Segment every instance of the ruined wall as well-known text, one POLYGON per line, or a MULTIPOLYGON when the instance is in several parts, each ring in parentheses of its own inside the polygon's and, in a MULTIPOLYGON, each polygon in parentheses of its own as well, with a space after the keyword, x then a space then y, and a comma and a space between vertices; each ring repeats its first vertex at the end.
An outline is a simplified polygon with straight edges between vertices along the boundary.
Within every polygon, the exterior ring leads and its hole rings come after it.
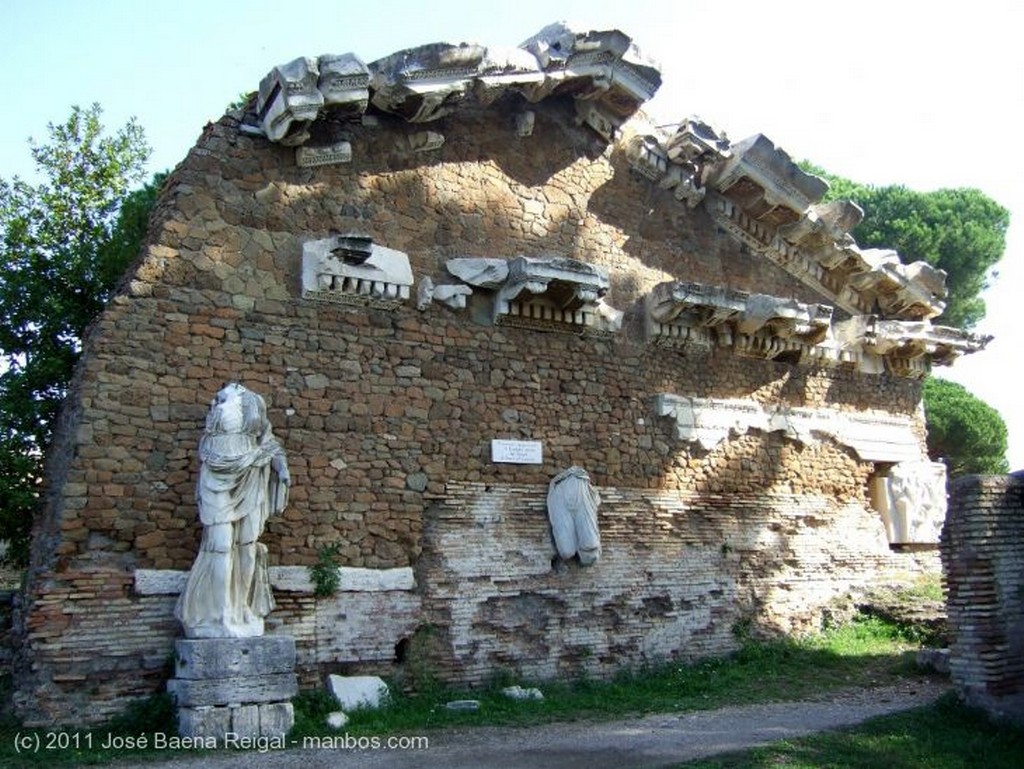
POLYGON ((533 136, 517 139, 503 104, 437 122, 447 141, 433 154, 414 153, 407 137, 416 127, 380 115, 344 126, 355 152, 351 164, 308 169, 295 166, 294 151, 239 132, 231 116, 210 127, 165 186, 142 261, 97 323, 87 343, 55 449, 48 511, 36 533, 24 621, 18 699, 22 714, 39 723, 108 714, 131 696, 160 689, 176 628, 172 595, 141 595, 133 578, 138 570, 188 570, 200 541, 195 509, 196 449, 208 402, 225 381, 235 379, 265 396, 275 431, 289 455, 293 486, 288 510, 270 522, 264 537, 273 566, 307 566, 324 545, 338 544, 344 566, 416 571, 416 596, 361 612, 317 608, 309 596, 283 591, 274 631, 300 633, 300 663, 306 672, 367 657, 383 664, 416 624, 434 629, 434 664, 446 677, 479 680, 501 664, 543 676, 590 664, 599 672, 642 660, 723 652, 732 647, 731 625, 740 620, 787 628, 813 625, 823 602, 882 567, 916 569, 918 561, 890 553, 880 518, 866 506, 865 487, 874 465, 828 439, 808 447, 776 434, 737 436, 709 452, 681 441, 651 406, 659 392, 905 417, 923 437, 917 381, 736 357, 727 350, 673 351, 647 345, 639 329, 640 298, 656 283, 673 278, 816 301, 809 289, 719 231, 704 212, 679 205, 670 194, 635 178, 617 149, 602 150, 557 97, 539 108, 533 136), (473 307, 457 313, 435 303, 422 313, 410 302, 392 311, 317 303, 300 298, 302 243, 350 231, 408 254, 416 276, 442 277, 444 260, 456 256, 559 255, 610 269, 609 303, 627 312, 626 330, 616 337, 580 336, 482 324, 473 307), (542 501, 550 477, 572 463, 587 468, 606 500, 600 512, 607 557, 590 570, 553 571, 542 501), (341 649, 330 636, 329 619, 363 626, 393 610, 394 637, 341 649), (489 460, 494 437, 542 441, 543 465, 496 465, 489 460), (549 655, 531 668, 528 658, 540 649, 549 655))
POLYGON ((1024 723, 1024 479, 1015 476, 1001 477, 966 476, 958 479, 951 485, 949 510, 941 541, 941 549, 950 633, 950 672, 959 694, 968 704, 983 708, 995 717, 1024 723))
POLYGON ((875 579, 899 580, 912 561, 896 559, 878 534, 877 520, 854 501, 842 505, 820 494, 759 493, 754 491, 682 492, 601 487, 602 557, 596 566, 553 565, 543 488, 520 486, 452 483, 445 497, 427 510, 427 540, 437 546, 423 557, 418 573, 424 588, 424 609, 437 648, 435 671, 444 678, 485 683, 499 670, 535 680, 559 676, 608 675, 625 667, 719 655, 736 648, 742 632, 763 630, 812 631, 821 629, 821 608, 850 589, 875 579))

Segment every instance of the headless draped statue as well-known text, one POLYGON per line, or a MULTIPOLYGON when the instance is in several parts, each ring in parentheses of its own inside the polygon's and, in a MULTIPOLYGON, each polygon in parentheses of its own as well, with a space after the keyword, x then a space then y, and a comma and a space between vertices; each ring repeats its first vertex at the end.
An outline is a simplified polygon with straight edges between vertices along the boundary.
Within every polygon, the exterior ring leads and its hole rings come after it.
POLYGON ((267 572, 267 548, 258 540, 270 515, 281 512, 286 506, 290 481, 285 452, 272 433, 263 398, 237 383, 229 383, 217 393, 207 414, 205 431, 199 443, 200 471, 196 494, 199 516, 203 529, 200 548, 175 612, 189 638, 230 638, 262 636, 264 617, 275 607, 267 572))
POLYGON ((601 500, 586 471, 577 466, 572 466, 554 477, 550 483, 547 497, 548 513, 552 536, 559 557, 566 561, 576 555, 580 564, 586 566, 596 563, 601 553, 600 533, 598 527, 597 513, 601 500))

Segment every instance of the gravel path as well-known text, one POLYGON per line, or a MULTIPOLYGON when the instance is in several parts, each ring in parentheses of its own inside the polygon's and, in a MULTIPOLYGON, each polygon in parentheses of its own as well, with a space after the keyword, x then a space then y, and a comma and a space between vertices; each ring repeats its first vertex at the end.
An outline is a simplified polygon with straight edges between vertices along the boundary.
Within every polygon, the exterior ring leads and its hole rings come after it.
POLYGON ((688 760, 856 724, 874 717, 928 704, 950 689, 947 681, 915 681, 887 687, 834 693, 816 700, 729 707, 710 711, 655 715, 616 721, 555 723, 524 728, 486 727, 426 731, 429 746, 416 749, 358 749, 344 746, 344 734, 339 735, 334 746, 303 746, 301 742, 280 749, 188 757, 179 749, 170 760, 144 764, 149 769, 333 769, 386 767, 400 769, 617 769, 637 767, 669 767, 688 760))

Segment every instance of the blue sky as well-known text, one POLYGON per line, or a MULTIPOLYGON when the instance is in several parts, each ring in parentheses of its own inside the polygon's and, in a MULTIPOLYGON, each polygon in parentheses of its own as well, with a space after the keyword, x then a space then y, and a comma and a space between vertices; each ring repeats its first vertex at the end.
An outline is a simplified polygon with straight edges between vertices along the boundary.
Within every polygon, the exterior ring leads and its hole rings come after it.
POLYGON ((208 121, 216 120, 239 94, 253 90, 271 67, 302 55, 354 52, 367 62, 410 46, 443 41, 515 46, 550 22, 565 19, 592 28, 620 28, 662 66, 664 84, 648 110, 667 123, 695 113, 719 125, 735 141, 761 131, 791 154, 858 181, 875 184, 901 183, 920 190, 961 186, 978 187, 1012 211, 1008 248, 993 287, 986 294, 990 315, 979 330, 997 335, 988 349, 936 373, 960 382, 1001 411, 1010 429, 1012 467, 1024 469, 1024 405, 1017 395, 1021 331, 1019 297, 1024 290, 1024 160, 1017 144, 1024 131, 1024 5, 1015 0, 975 0, 969 3, 901 3, 896 0, 835 3, 807 0, 673 0, 612 3, 521 0, 505 3, 456 0, 438 3, 330 0, 308 3, 125 0, 0 0, 0 61, 6 74, 0 134, 0 177, 31 176, 27 137, 46 138, 46 123, 63 121, 73 105, 102 104, 106 126, 115 127, 136 116, 153 148, 150 171, 169 169, 183 158, 208 121))

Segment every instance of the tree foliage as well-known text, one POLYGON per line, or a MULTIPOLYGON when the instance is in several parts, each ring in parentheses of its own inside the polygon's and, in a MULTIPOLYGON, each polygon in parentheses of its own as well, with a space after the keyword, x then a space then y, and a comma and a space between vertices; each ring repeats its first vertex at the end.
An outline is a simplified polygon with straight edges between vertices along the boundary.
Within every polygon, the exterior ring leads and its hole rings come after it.
POLYGON ((860 247, 896 249, 905 263, 923 260, 947 273, 947 306, 937 323, 966 329, 973 328, 985 315, 985 305, 980 296, 995 265, 1003 255, 1009 220, 1008 211, 981 191, 970 188, 942 189, 930 192, 919 192, 900 185, 876 187, 858 183, 831 174, 813 166, 805 165, 809 171, 826 179, 831 187, 826 199, 849 199, 859 204, 866 212, 863 220, 851 233, 860 247))
POLYGON ((42 464, 58 407, 66 392, 87 326, 99 314, 128 264, 135 258, 159 181, 133 193, 129 190, 141 180, 149 151, 142 128, 132 120, 111 136, 104 136, 99 104, 84 110, 74 106, 66 122, 48 125, 49 141, 30 148, 41 181, 34 185, 15 177, 9 182, 0 177, 0 234, 3 238, 0 268, 0 537, 10 538, 15 555, 24 557, 42 464))
POLYGON ((979 474, 1005 474, 1009 469, 1005 456, 1007 449, 1007 428, 999 412, 958 384, 941 378, 929 377, 925 380, 923 392, 928 429, 928 454, 932 459, 945 461, 950 475, 979 474))

